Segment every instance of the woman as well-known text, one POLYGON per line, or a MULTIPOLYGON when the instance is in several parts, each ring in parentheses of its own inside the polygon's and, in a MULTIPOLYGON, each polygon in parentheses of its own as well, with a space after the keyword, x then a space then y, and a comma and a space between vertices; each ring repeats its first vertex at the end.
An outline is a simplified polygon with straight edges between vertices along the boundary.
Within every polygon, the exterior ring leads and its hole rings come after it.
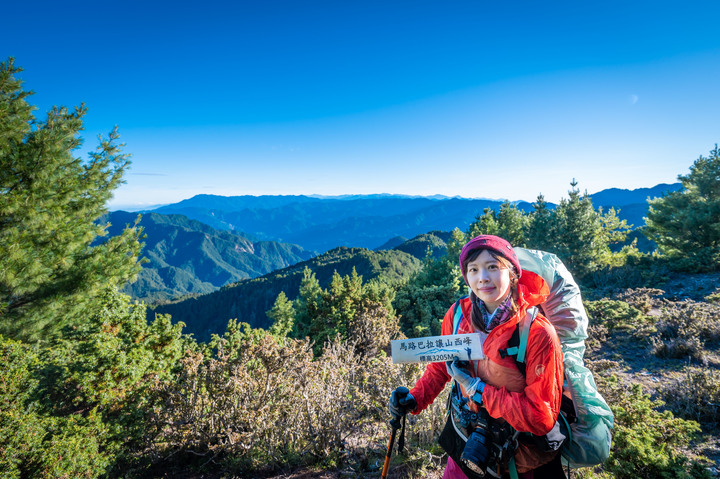
POLYGON ((551 430, 555 431, 561 404, 563 376, 563 358, 558 337, 552 325, 532 307, 543 303, 549 294, 548 286, 541 277, 529 271, 524 273, 513 249, 506 240, 493 235, 482 235, 472 239, 462 249, 459 260, 463 276, 471 291, 470 296, 459 301, 457 307, 462 308, 462 318, 456 332, 453 325, 455 306, 448 309, 442 324, 442 335, 480 333, 484 339, 483 346, 484 358, 465 365, 456 360, 448 363, 430 363, 412 390, 397 388, 390 397, 390 411, 396 418, 409 412, 417 414, 431 404, 451 378, 459 385, 453 390, 450 420, 441 437, 441 443, 450 455, 443 478, 465 478, 475 472, 505 475, 514 466, 522 479, 534 479, 564 477, 556 449, 542 447, 544 437, 551 430), (519 330, 526 320, 530 322, 523 365, 512 354, 510 344, 517 340, 519 330), (515 466, 507 464, 508 457, 499 457, 498 451, 504 447, 506 456, 511 456, 515 466), (453 451, 452 441, 459 445, 459 451, 453 451), (462 435, 462 443, 456 440, 462 435))

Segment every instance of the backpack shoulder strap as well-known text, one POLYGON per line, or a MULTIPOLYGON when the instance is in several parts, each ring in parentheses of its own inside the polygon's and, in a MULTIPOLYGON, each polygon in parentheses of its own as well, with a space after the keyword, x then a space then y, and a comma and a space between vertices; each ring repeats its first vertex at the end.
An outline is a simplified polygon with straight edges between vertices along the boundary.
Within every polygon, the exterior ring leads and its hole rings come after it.
POLYGON ((460 304, 461 301, 469 296, 463 296, 457 300, 454 306, 453 321, 453 334, 458 334, 459 326, 461 321, 463 317, 463 313, 462 308, 460 304))
POLYGON ((530 308, 528 308, 525 319, 522 323, 522 328, 520 332, 518 351, 516 361, 523 363, 525 362, 525 358, 530 328, 536 317, 538 310, 535 306, 530 308))
POLYGON ((501 358, 508 356, 515 356, 515 362, 521 372, 525 375, 525 360, 527 345, 530 329, 536 317, 538 310, 536 307, 530 307, 526 312, 525 317, 521 319, 513 332, 511 337, 508 342, 508 348, 499 350, 501 358))
MULTIPOLYGON (((458 334, 459 326, 461 322, 463 317, 463 313, 462 308, 460 302, 469 296, 463 296, 457 300, 453 307, 453 334, 458 334)), ((453 380, 452 392, 448 398, 448 410, 450 410, 452 398, 455 397, 459 399, 461 397, 459 389, 457 385, 456 381, 453 380)))

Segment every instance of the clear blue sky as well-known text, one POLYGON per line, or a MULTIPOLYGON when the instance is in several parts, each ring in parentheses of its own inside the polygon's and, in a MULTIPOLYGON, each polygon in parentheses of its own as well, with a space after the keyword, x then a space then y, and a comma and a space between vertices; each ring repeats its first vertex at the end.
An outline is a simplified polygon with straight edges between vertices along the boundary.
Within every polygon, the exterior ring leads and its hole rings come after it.
POLYGON ((87 149, 97 146, 97 136, 117 125, 134 163, 110 207, 171 203, 201 193, 228 195, 388 193, 500 198, 533 201, 540 192, 551 202, 566 196, 572 178, 590 193, 612 187, 635 189, 673 181, 720 140, 720 39, 715 24, 720 15, 720 1, 581 1, 316 1, 92 2, 41 2, 4 4, 0 41, 0 57, 15 56, 27 88, 37 91, 31 101, 43 112, 54 104, 89 106, 84 135, 87 149))

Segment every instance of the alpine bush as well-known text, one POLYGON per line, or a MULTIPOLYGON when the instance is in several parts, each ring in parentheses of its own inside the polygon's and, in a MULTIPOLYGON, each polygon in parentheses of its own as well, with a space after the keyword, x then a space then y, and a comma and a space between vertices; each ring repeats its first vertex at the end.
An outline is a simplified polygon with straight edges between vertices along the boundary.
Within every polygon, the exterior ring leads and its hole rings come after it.
POLYGON ((649 332, 651 320, 640 311, 626 302, 609 299, 602 299, 597 301, 589 301, 585 302, 586 309, 591 319, 591 324, 601 324, 606 327, 609 331, 629 331, 636 335, 640 335, 649 332))
POLYGON ((661 392, 668 408, 681 417, 697 421, 709 428, 717 426, 720 420, 720 370, 707 368, 687 368, 682 376, 667 384, 662 388, 661 392))
POLYGON ((691 441, 700 430, 700 426, 696 422, 674 417, 671 411, 663 410, 664 402, 651 399, 637 383, 629 387, 622 386, 614 375, 607 380, 598 375, 597 380, 602 393, 608 401, 615 416, 615 426, 613 432, 613 441, 610 456, 601 468, 617 479, 696 478, 711 478, 710 473, 698 462, 687 458, 686 453, 691 441))
POLYGON ((657 325, 659 336, 653 338, 653 349, 656 356, 664 358, 688 358, 701 363, 707 361, 706 343, 717 343, 720 338, 720 305, 705 303, 700 303, 689 301, 666 303, 657 325))
POLYGON ((102 450, 107 427, 95 409, 85 413, 60 416, 49 414, 38 399, 39 385, 38 368, 42 367, 37 348, 8 339, 0 337, 0 360, 4 366, 0 370, 0 472, 4 478, 12 479, 21 478, 31 479, 64 477, 93 478, 106 472, 112 461, 112 455, 102 450))

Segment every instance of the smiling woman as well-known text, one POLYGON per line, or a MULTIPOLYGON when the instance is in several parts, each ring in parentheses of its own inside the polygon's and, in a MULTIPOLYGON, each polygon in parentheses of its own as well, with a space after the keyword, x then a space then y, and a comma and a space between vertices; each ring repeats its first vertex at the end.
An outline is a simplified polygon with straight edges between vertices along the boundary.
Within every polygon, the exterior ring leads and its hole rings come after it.
POLYGON ((545 301, 550 293, 548 284, 538 275, 530 271, 524 272, 513 248, 506 240, 493 235, 481 235, 470 240, 462 249, 459 259, 464 279, 471 290, 470 296, 462 299, 446 313, 442 326, 442 335, 482 333, 484 358, 467 362, 430 363, 412 390, 403 387, 395 390, 390 399, 390 412, 397 417, 409 412, 417 414, 431 404, 450 379, 454 380, 449 420, 440 438, 440 445, 450 454, 443 478, 483 477, 486 473, 496 477, 509 477, 516 472, 520 478, 542 477, 551 479, 565 477, 560 461, 559 448, 565 438, 560 432, 557 421, 561 405, 564 368, 560 342, 553 325, 534 308, 545 301), (517 331, 526 327, 528 331, 525 359, 520 359, 520 353, 511 353, 517 331), (459 323, 455 321, 457 307, 462 313, 459 323), (553 447, 545 447, 545 443, 553 443, 553 447))

